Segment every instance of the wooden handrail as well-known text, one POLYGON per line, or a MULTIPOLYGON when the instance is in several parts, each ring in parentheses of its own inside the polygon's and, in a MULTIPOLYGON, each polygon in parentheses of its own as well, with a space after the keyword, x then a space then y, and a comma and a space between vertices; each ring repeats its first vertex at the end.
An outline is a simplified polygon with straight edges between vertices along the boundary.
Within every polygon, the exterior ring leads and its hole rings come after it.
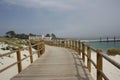
MULTIPOLYGON (((32 51, 32 47, 34 47, 38 45, 42 47, 39 47, 39 49, 37 51, 41 52, 41 54, 44 53, 45 47, 43 42, 41 42, 41 43, 33 45, 28 45, 30 46, 25 48, 26 50, 28 47, 29 50, 29 55, 24 58, 21 58, 21 50, 19 47, 17 50, 13 51, 0 55, 0 57, 4 57, 8 55, 12 54, 16 52, 17 54, 17 62, 15 62, 0 70, 0 73, 8 69, 17 64, 18 64, 18 72, 19 74, 22 70, 22 61, 28 58, 29 57, 30 57, 30 61, 32 64, 33 60, 33 55, 37 53, 35 53, 36 51, 32 51)), ((22 48, 22 50, 23 50, 23 49, 22 48)))
MULTIPOLYGON (((96 49, 92 47, 85 44, 85 42, 82 42, 82 45, 80 40, 79 42, 78 40, 77 45, 75 40, 74 40, 66 40, 70 43, 68 44, 66 41, 66 44, 64 42, 64 45, 70 45, 69 46, 69 48, 78 52, 78 53, 81 57, 81 52, 82 54, 82 59, 84 63, 85 61, 85 55, 87 58, 87 66, 89 71, 91 72, 91 62, 97 70, 97 74, 96 72, 97 76, 96 75, 97 80, 102 80, 104 77, 104 80, 109 80, 109 79, 104 73, 102 69, 104 64, 102 63, 103 57, 105 59, 116 67, 120 70, 120 64, 110 58, 105 54, 101 52, 103 50, 96 49), (92 54, 91 56, 91 51, 95 52, 97 55, 96 61, 97 63, 96 65, 95 63, 91 58, 92 54), (86 49, 84 48, 87 48, 87 55, 85 52, 86 49)), ((62 44, 60 41, 58 46, 63 45, 62 44)), ((64 46, 62 46, 60 46, 62 47, 64 46)))
POLYGON ((12 54, 18 50, 16 50, 6 53, 0 55, 0 57, 8 56, 8 55, 12 54))

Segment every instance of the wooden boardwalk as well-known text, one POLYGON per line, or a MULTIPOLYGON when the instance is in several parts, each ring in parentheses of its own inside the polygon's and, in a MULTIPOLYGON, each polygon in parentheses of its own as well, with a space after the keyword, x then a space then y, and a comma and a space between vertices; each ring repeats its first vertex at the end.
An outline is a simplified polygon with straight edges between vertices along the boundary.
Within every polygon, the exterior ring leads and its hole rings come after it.
POLYGON ((46 50, 44 54, 37 60, 24 70, 20 73, 11 79, 12 80, 93 80, 93 79, 87 69, 84 65, 80 57, 73 51, 68 49, 57 47, 50 46, 46 46, 46 50))

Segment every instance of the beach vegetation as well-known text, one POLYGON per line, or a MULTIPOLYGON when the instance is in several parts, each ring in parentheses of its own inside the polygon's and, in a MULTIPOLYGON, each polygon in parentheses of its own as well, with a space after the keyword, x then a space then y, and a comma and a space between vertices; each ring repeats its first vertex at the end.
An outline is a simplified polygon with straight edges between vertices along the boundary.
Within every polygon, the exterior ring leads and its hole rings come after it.
POLYGON ((8 45, 4 48, 0 48, 3 50, 16 50, 16 48, 23 48, 24 45, 28 46, 27 45, 29 44, 29 40, 25 39, 21 39, 13 38, 0 38, 0 42, 8 45))
POLYGON ((28 35, 24 33, 18 34, 14 31, 9 31, 5 33, 5 37, 8 38, 13 38, 24 39, 28 39, 29 35, 35 35, 31 33, 28 35))
POLYGON ((53 32, 51 35, 52 39, 56 39, 56 36, 53 32))
POLYGON ((45 38, 46 37, 50 37, 50 34, 46 34, 45 38))
POLYGON ((115 56, 116 55, 120 55, 120 49, 114 48, 109 49, 107 50, 107 54, 110 55, 115 56))
POLYGON ((6 33, 6 37, 11 38, 15 37, 16 34, 15 31, 9 31, 7 32, 6 33))

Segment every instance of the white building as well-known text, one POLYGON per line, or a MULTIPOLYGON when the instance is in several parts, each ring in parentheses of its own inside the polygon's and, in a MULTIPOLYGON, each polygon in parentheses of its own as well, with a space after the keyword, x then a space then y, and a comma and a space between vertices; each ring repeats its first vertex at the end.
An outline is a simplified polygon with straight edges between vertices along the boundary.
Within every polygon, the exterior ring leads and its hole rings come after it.
POLYGON ((46 37, 43 35, 36 35, 34 36, 29 36, 29 40, 40 40, 49 41, 53 38, 51 37, 46 37))
POLYGON ((45 41, 49 41, 53 38, 51 37, 44 37, 43 40, 45 41))

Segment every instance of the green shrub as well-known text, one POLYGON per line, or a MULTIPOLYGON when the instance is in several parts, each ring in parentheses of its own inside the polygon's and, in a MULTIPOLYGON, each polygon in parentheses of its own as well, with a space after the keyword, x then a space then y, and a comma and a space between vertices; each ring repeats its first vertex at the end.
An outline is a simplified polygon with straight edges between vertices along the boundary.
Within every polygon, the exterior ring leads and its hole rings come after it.
POLYGON ((10 46, 8 46, 7 45, 6 50, 10 50, 10 46))
POLYGON ((32 47, 37 50, 37 46, 32 47))
POLYGON ((108 55, 114 55, 112 56, 119 55, 120 55, 120 49, 116 49, 115 48, 111 49, 108 49, 107 52, 108 55))
POLYGON ((7 50, 5 48, 1 48, 3 50, 7 50))
POLYGON ((14 47, 10 47, 13 49, 11 50, 16 50, 16 48, 14 47))

